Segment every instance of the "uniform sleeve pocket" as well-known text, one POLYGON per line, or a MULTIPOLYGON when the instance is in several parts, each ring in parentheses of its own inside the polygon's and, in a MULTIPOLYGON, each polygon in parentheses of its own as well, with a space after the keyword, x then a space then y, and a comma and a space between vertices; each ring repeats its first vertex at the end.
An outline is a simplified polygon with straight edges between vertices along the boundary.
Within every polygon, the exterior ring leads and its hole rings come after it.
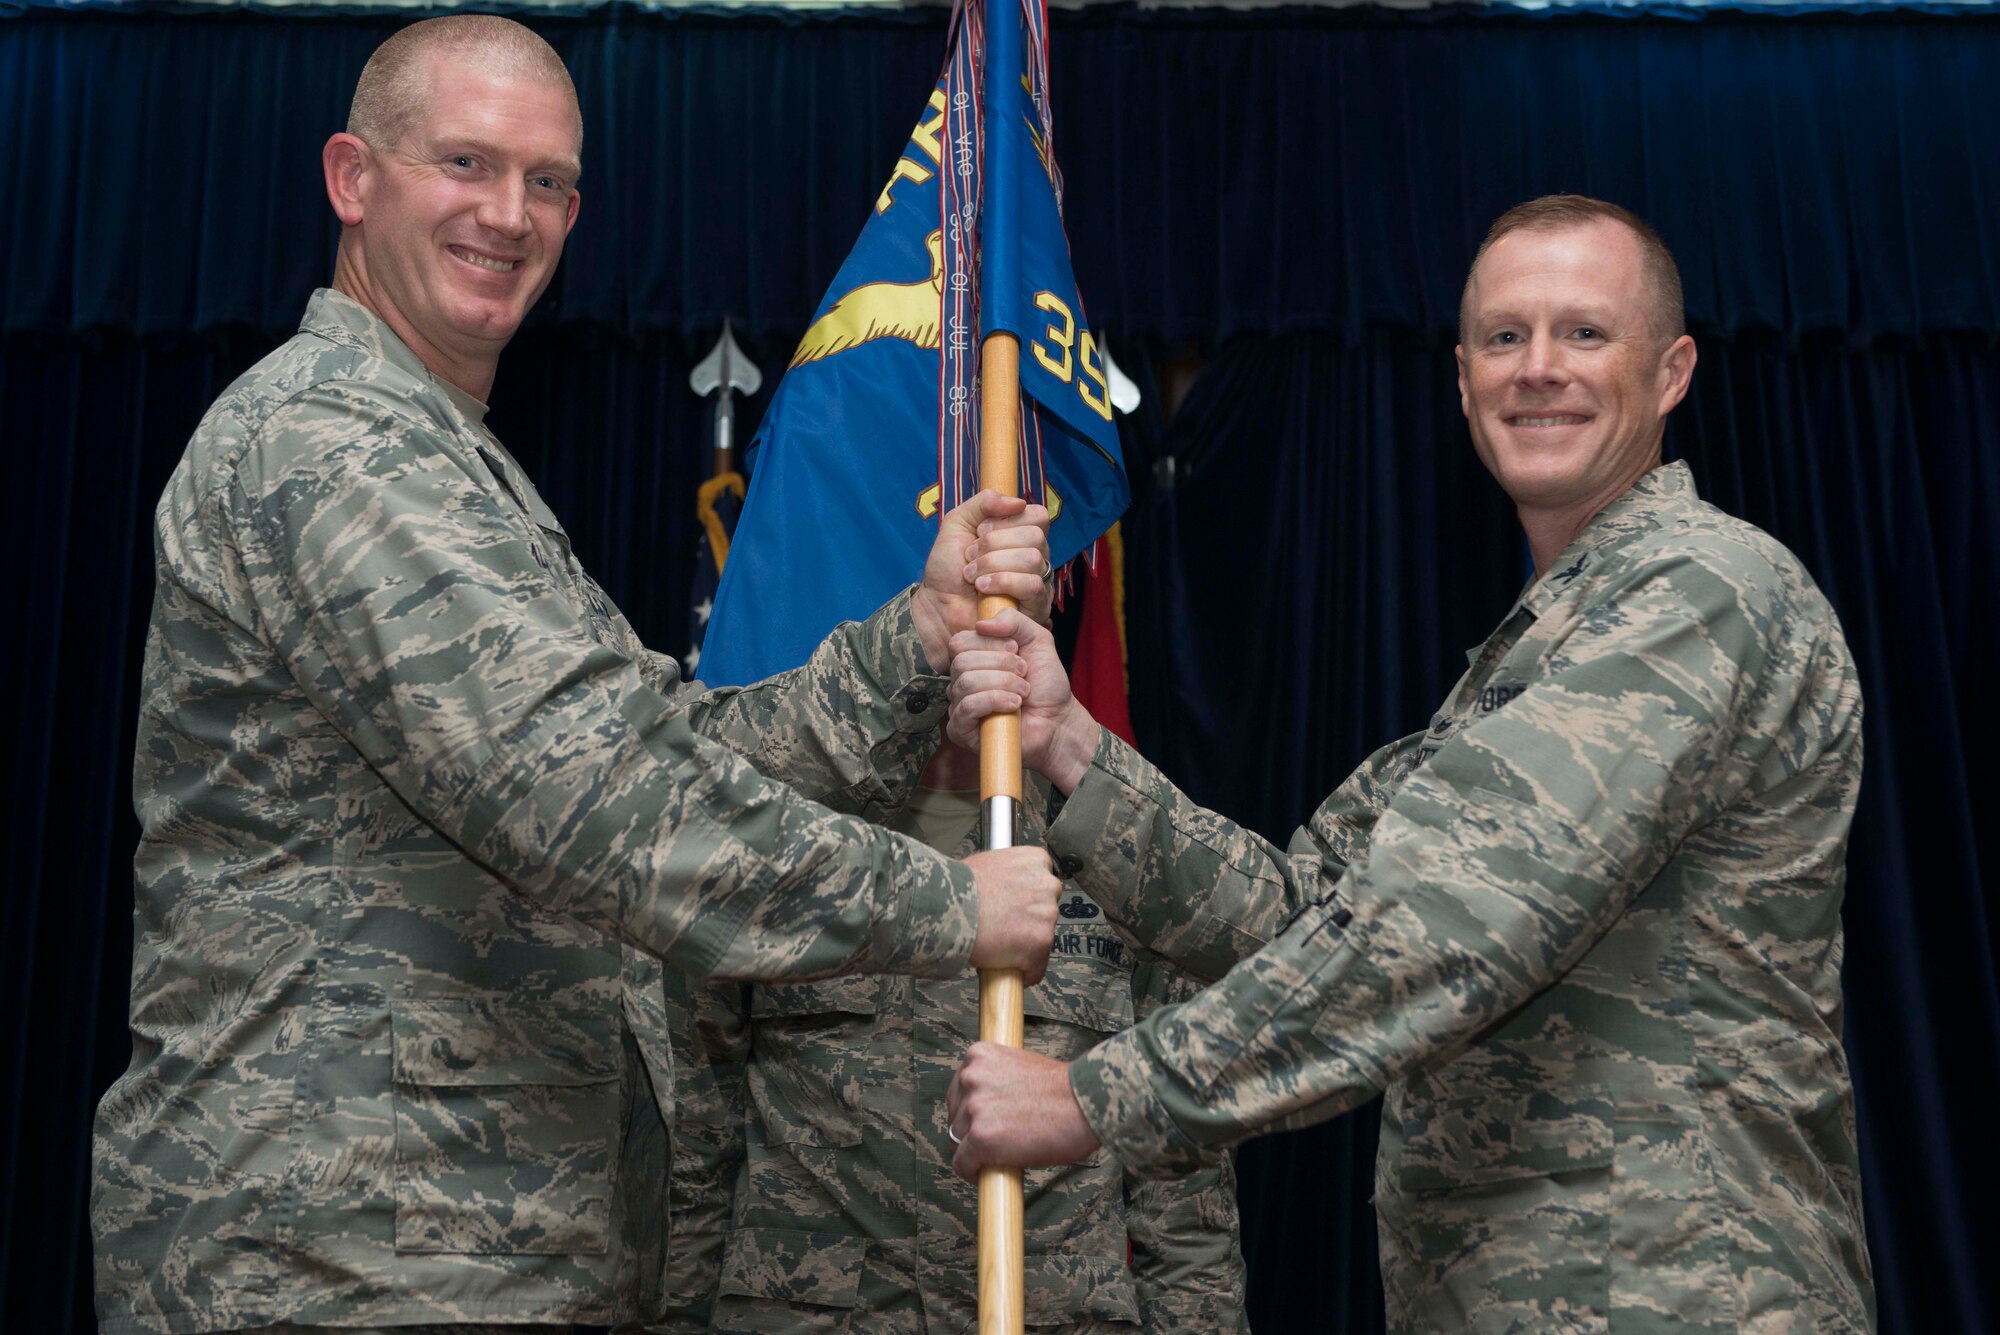
POLYGON ((1498 1098, 1476 1096, 1435 1103, 1406 1117, 1398 1178, 1403 1189, 1416 1191, 1454 1189, 1610 1167, 1614 1151, 1612 1104, 1606 1088, 1586 1085, 1557 1096, 1548 1093, 1498 1098))
POLYGON ((772 1316, 785 1317, 760 1306, 764 1302, 846 1309, 856 1307, 865 1252, 864 1240, 838 1233, 770 1228, 738 1228, 730 1234, 722 1270, 714 1326, 723 1331, 758 1331, 793 1328, 769 1324, 772 1316))
POLYGON ((438 998, 397 1002, 391 1007, 396 1158, 396 1247, 399 1252, 485 1254, 604 1254, 609 1244, 610 1157, 619 1119, 619 1048, 610 1006, 536 1006, 483 998, 438 998))

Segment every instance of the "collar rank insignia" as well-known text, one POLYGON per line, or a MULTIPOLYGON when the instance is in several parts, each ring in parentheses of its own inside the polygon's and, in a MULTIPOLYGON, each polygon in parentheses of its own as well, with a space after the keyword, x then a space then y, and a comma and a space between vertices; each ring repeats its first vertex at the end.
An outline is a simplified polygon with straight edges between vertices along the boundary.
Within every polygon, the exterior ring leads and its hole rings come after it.
POLYGON ((1572 581, 1583 573, 1589 561, 1589 553, 1586 552, 1578 557, 1575 563, 1564 569, 1555 573, 1552 578, 1567 587, 1572 581))

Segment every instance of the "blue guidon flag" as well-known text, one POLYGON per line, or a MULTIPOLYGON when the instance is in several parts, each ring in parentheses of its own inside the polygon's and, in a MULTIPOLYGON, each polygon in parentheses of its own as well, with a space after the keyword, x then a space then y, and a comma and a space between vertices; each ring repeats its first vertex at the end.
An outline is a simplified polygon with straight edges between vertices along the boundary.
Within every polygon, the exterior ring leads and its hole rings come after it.
POLYGON ((1075 287, 1065 234, 1047 91, 1046 0, 956 0, 944 69, 861 234, 802 339, 752 443, 753 474, 706 635, 699 676, 712 685, 744 684, 801 664, 834 624, 867 615, 919 576, 941 513, 978 492, 980 342, 985 333, 1010 330, 1022 341, 1020 475, 1023 494, 1052 510, 1051 557, 1060 566, 1086 550, 1123 513, 1128 497, 1103 357, 1075 287), (991 69, 1018 72, 985 88, 991 40, 991 69))

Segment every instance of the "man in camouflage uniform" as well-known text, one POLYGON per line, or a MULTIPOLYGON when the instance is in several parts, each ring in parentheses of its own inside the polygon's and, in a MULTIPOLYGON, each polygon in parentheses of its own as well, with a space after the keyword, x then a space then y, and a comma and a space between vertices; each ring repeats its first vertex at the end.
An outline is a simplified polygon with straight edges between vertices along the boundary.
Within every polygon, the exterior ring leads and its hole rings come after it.
POLYGON ((1254 1131, 1322 1120, 1386 1091, 1376 1192, 1387 1307, 1395 1330, 1861 1332, 1874 1324, 1849 1079, 1840 1042, 1840 920, 1846 841, 1861 777, 1861 690, 1835 614, 1795 557, 1768 535, 1699 501, 1685 465, 1660 466, 1664 417, 1683 397, 1695 360, 1669 255, 1641 221, 1598 201, 1551 196, 1497 221, 1471 271, 1462 308, 1461 391, 1476 448, 1519 510, 1536 573, 1429 727, 1372 755, 1281 852, 1189 802, 1152 768, 1075 712, 1038 632, 1009 620, 986 629, 1020 639, 1028 663, 967 637, 952 728, 1021 699, 1030 759, 1070 799, 1049 833, 1052 850, 1082 857, 1084 889, 1149 946, 1199 971, 1245 960, 1200 996, 1062 1066, 979 1045, 953 1086, 954 1126, 965 1142, 956 1165, 1065 1162, 1102 1144, 1136 1171, 1181 1170, 1254 1131), (1291 914, 1285 931, 1254 955, 1242 929, 1277 901, 1291 914))
POLYGON ((133 1063, 98 1109, 92 1203, 101 1327, 110 1332, 497 1325, 550 1328, 615 1319, 614 1292, 635 1292, 631 1217, 664 1208, 662 1184, 620 1178, 616 1142, 657 1124, 671 1071, 642 1061, 621 1001, 622 977, 660 956, 690 973, 778 980, 868 969, 951 976, 982 957, 1042 971, 1059 887, 1039 849, 963 864, 799 795, 827 796, 851 811, 896 804, 937 744, 948 625, 977 615, 967 577, 1015 597, 1039 587, 1045 562, 1019 502, 975 501, 947 516, 923 583, 862 624, 841 626, 797 672, 741 692, 684 688, 672 660, 651 654, 576 561, 565 533, 481 417, 500 351, 553 272, 575 210, 582 124, 560 59, 527 30, 499 18, 456 17, 414 26, 384 45, 362 76, 351 126, 324 150, 328 192, 343 225, 333 289, 314 296, 299 334, 229 388, 199 426, 156 511, 157 583, 138 724, 133 1063))
MULTIPOLYGON (((677 1078, 669 1307, 676 1317, 655 1331, 851 1332, 855 1335, 957 1335, 977 1320, 977 1192, 951 1172, 943 1097, 959 1061, 978 1032, 978 980, 970 973, 952 979, 852 978, 809 984, 692 986, 669 973, 670 1009, 694 1012, 673 1024, 677 1078)), ((1024 1319, 1033 1329, 1071 1331, 1246 1331, 1233 1164, 1227 1156, 1170 1182, 1142 1182, 1101 1153, 1080 1164, 1026 1176, 1024 1319)), ((1165 1002, 1190 997, 1199 985, 1118 934, 1084 893, 1067 886, 1047 975, 1025 993, 1026 1048, 1061 1060, 1076 1056, 1165 1002)), ((950 853, 978 847, 978 758, 960 747, 943 747, 892 827, 950 853)), ((1026 842, 1042 841, 1046 787, 1021 808, 1026 842)))

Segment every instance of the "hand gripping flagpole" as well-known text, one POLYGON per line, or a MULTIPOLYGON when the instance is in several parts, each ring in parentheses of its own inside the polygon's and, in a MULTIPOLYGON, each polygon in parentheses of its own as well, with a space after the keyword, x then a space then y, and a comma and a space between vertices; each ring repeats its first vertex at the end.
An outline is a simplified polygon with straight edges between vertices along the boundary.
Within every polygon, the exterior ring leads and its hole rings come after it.
MULTIPOLYGON (((1022 1335, 1024 1328, 1024 1199, 1021 1169, 987 1165, 978 1177, 978 1335, 1022 1335)), ((1008 496, 1019 495, 1020 345, 1015 334, 995 329, 982 339, 980 379, 980 486, 1008 496)), ((1014 846, 1016 808, 1023 794, 1020 718, 1012 713, 984 719, 979 734, 982 806, 987 850, 1014 846)), ((1017 214, 1010 171, 1004 163, 994 170, 993 154, 1007 140, 989 113, 983 147, 988 163, 982 172, 981 277, 990 298, 981 304, 989 315, 1002 307, 990 297, 1001 284, 1017 281, 1017 214)), ((1024 1045, 1024 979, 1019 969, 980 970, 979 1039, 1018 1048, 1024 1045)), ((984 84, 988 108, 996 106, 996 92, 1022 77, 1021 0, 987 0, 984 84)), ((1012 599, 990 596, 979 600, 982 619, 1016 605, 1012 599)))

